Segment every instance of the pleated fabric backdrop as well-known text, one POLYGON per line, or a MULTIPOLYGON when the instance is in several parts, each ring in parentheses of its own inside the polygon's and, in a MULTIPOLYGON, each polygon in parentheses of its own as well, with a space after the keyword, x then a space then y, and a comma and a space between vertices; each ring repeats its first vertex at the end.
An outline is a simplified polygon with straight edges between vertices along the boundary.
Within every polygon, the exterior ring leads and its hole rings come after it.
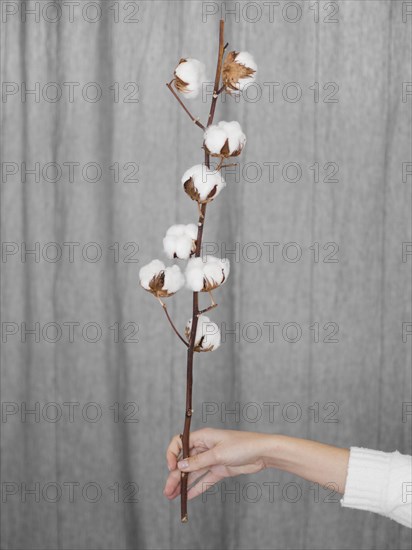
MULTIPOLYGON (((23 2, 3 2, 2 32, 2 300, 2 549, 152 549, 183 548, 404 549, 410 546, 410 531, 385 518, 341 508, 338 495, 274 470, 227 481, 206 497, 190 503, 190 523, 180 525, 179 502, 169 503, 162 494, 167 471, 164 455, 170 437, 182 430, 184 410, 185 352, 170 330, 156 301, 137 286, 139 266, 162 255, 162 238, 170 224, 196 221, 196 207, 181 190, 180 177, 187 168, 202 161, 201 134, 164 86, 181 56, 202 58, 212 81, 216 64, 218 20, 223 15, 230 49, 252 51, 259 66, 258 82, 245 99, 219 101, 216 119, 239 120, 248 138, 238 175, 228 175, 228 186, 208 209, 205 236, 209 252, 226 253, 233 263, 229 282, 216 294, 220 305, 210 316, 222 325, 224 343, 217 352, 196 357, 193 429, 208 426, 289 434, 343 446, 354 445, 411 454, 410 295, 410 220, 411 204, 410 147, 411 97, 403 83, 411 82, 411 20, 403 1, 284 2, 162 2, 39 2, 25 4, 41 14, 22 16, 23 2)), ((182 292, 170 301, 170 312, 181 328, 190 316, 190 293, 182 292)), ((200 99, 189 104, 194 114, 205 122, 208 104, 200 99)))

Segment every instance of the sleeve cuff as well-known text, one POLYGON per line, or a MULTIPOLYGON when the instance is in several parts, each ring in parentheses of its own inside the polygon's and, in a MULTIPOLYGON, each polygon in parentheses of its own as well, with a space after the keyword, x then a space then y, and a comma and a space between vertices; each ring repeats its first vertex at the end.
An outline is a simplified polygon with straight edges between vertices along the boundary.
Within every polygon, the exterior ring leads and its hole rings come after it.
POLYGON ((341 504, 344 507, 366 510, 381 514, 386 515, 386 494, 390 465, 392 458, 390 453, 361 448, 352 447, 350 453, 345 491, 341 504))

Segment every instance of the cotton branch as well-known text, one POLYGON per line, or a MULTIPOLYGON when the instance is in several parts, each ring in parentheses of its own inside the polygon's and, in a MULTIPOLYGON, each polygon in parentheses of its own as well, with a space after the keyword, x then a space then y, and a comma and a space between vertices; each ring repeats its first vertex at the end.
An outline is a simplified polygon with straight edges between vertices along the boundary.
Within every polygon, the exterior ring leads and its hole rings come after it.
POLYGON ((188 348, 188 344, 181 334, 179 332, 173 322, 168 312, 166 304, 159 298, 158 299, 171 326, 175 333, 178 337, 185 345, 188 348))
POLYGON ((166 85, 181 106, 195 124, 201 128, 203 130, 205 130, 205 126, 199 121, 199 119, 193 116, 181 100, 173 88, 172 84, 174 80, 172 80, 172 81, 166 84, 166 85))
POLYGON ((211 290, 209 293, 211 300, 211 305, 209 306, 205 309, 201 311, 199 311, 197 315, 198 317, 203 314, 217 307, 218 305, 214 300, 211 290))
MULTIPOLYGON (((186 405, 186 410, 184 428, 182 436, 183 458, 189 457, 189 440, 191 420, 193 411, 192 402, 193 370, 193 364, 195 341, 199 315, 198 292, 193 292, 193 305, 192 324, 189 342, 187 361, 186 405)), ((214 86, 214 90, 207 125, 210 126, 213 122, 220 84, 224 51, 225 51, 224 34, 224 21, 220 19, 219 34, 219 45, 218 58, 214 86)), ((187 504, 188 477, 186 473, 182 471, 181 476, 181 521, 184 523, 188 521, 187 504)), ((200 257, 206 209, 206 202, 200 208, 196 246, 195 257, 200 257)), ((205 150, 205 165, 210 168, 210 155, 205 150)))
MULTIPOLYGON (((198 204, 198 224, 177 225, 169 227, 163 242, 165 254, 171 259, 176 258, 189 260, 184 275, 177 264, 166 268, 164 263, 157 259, 142 267, 139 272, 140 285, 147 291, 157 297, 174 332, 187 348, 186 383, 186 398, 184 428, 181 435, 182 445, 182 458, 189 458, 189 441, 191 422, 193 412, 192 402, 194 353, 214 350, 220 345, 221 335, 218 326, 203 314, 217 307, 211 292, 225 281, 229 274, 230 266, 228 260, 207 256, 205 262, 200 258, 207 203, 215 199, 226 184, 220 170, 238 164, 223 164, 226 158, 239 156, 246 142, 246 138, 238 121, 213 123, 218 98, 222 92, 237 93, 255 78, 257 66, 252 56, 247 52, 239 52, 233 51, 226 54, 224 66, 223 59, 228 44, 224 42, 224 22, 222 19, 219 26, 219 46, 213 92, 206 126, 193 116, 176 92, 186 94, 186 98, 196 98, 205 80, 205 65, 200 61, 193 58, 181 59, 174 72, 174 78, 166 85, 184 111, 195 124, 204 131, 203 145, 204 153, 204 163, 190 167, 183 175, 182 182, 185 193, 198 204), (166 307, 161 298, 171 296, 186 284, 193 291, 192 304, 192 317, 185 328, 185 339, 179 332, 173 322, 166 307), (212 303, 203 310, 199 310, 199 292, 208 292, 212 303), (210 339, 206 333, 205 325, 211 326, 218 336, 210 339), (211 169, 211 156, 220 158, 216 168, 211 169)), ((185 523, 188 519, 187 508, 188 474, 181 471, 181 521, 185 523)))

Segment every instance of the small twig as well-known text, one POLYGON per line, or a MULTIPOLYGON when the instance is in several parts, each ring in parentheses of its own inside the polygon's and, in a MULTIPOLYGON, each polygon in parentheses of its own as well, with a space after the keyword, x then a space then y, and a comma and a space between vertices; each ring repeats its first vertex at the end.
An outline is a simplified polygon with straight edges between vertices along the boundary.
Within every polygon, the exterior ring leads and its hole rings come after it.
POLYGON ((217 91, 217 95, 219 95, 225 90, 225 86, 224 85, 217 91))
POLYGON ((221 164, 223 163, 225 159, 224 157, 220 157, 220 161, 219 163, 215 165, 211 165, 211 169, 217 171, 223 168, 227 168, 231 167, 238 166, 238 163, 221 164))
POLYGON ((173 79, 171 82, 166 84, 166 85, 171 92, 177 100, 178 102, 191 119, 193 122, 203 130, 205 130, 205 126, 200 122, 198 118, 194 117, 186 107, 172 87, 173 79))
POLYGON ((214 297, 213 299, 212 291, 210 291, 208 292, 211 300, 211 302, 213 305, 218 305, 216 304, 215 304, 214 297))
POLYGON ((198 312, 197 317, 198 317, 204 314, 217 307, 218 305, 216 302, 205 309, 198 312))
POLYGON ((199 218, 202 219, 204 218, 204 216, 202 208, 202 204, 198 202, 197 201, 198 206, 199 218))
POLYGON ((181 341, 185 344, 186 347, 190 346, 187 342, 179 332, 175 326, 170 316, 165 303, 159 298, 158 299, 161 305, 172 328, 181 341))
POLYGON ((215 302, 211 291, 209 291, 209 293, 211 300, 211 305, 206 308, 206 309, 199 311, 197 315, 198 317, 203 314, 213 309, 219 305, 215 302))
POLYGON ((222 168, 224 160, 225 160, 225 157, 221 157, 220 161, 216 169, 216 171, 218 171, 222 168))

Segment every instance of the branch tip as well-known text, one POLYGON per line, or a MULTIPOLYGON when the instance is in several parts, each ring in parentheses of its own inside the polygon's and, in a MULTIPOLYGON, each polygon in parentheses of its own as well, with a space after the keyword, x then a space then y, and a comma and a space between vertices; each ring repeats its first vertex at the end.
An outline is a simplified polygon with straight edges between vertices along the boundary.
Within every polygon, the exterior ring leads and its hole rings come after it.
POLYGON ((170 91, 176 99, 180 105, 191 119, 192 121, 204 131, 206 129, 204 125, 199 121, 199 118, 194 117, 187 108, 179 97, 175 91, 172 86, 174 79, 172 81, 166 84, 166 85, 170 91))
POLYGON ((173 322, 168 312, 166 304, 158 297, 158 299, 169 322, 173 330, 178 337, 184 344, 187 348, 189 345, 179 332, 173 322))

